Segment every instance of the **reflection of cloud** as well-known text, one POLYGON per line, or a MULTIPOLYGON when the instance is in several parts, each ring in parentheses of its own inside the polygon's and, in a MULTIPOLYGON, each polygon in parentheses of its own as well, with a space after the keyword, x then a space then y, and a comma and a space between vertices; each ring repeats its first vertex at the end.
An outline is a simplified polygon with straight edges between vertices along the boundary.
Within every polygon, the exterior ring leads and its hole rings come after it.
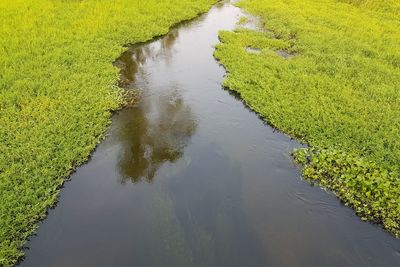
POLYGON ((135 107, 127 110, 120 114, 123 125, 119 128, 117 134, 122 146, 122 151, 120 156, 118 165, 123 181, 131 180, 137 182, 144 180, 151 182, 159 168, 166 162, 174 162, 182 157, 184 148, 196 129, 196 124, 189 106, 185 105, 182 98, 175 92, 170 94, 161 96, 157 101, 153 100, 143 99, 141 103, 135 107))

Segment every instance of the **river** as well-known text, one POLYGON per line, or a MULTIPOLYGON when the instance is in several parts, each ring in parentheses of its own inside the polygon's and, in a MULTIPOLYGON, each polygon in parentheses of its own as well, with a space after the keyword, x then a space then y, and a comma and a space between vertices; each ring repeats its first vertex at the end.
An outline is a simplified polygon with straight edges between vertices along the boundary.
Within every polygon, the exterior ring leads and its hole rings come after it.
POLYGON ((218 42, 218 31, 233 30, 242 13, 240 9, 228 3, 220 3, 199 18, 176 27, 167 35, 145 44, 133 46, 115 62, 121 69, 121 86, 140 92, 138 104, 125 108, 114 115, 106 138, 97 148, 88 163, 78 168, 61 192, 58 204, 40 224, 38 232, 29 242, 25 260, 19 265, 32 267, 125 266, 200 266, 400 266, 400 243, 378 226, 361 221, 350 208, 344 206, 331 194, 302 180, 300 167, 293 163, 290 152, 301 144, 267 125, 235 96, 220 86, 226 72, 213 57, 214 47, 218 42))

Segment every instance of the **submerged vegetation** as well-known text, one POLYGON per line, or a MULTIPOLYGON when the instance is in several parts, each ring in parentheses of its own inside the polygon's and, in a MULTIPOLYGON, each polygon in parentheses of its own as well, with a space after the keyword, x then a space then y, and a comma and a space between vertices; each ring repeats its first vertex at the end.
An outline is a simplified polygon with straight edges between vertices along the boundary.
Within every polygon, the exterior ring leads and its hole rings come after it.
POLYGON ((214 54, 226 68, 229 73, 224 85, 239 93, 246 103, 265 118, 272 125, 309 145, 309 148, 296 151, 295 158, 304 165, 303 174, 308 181, 330 189, 347 205, 351 205, 363 219, 380 223, 397 237, 400 233, 400 61, 400 2, 393 0, 273 0, 244 0, 238 4, 249 12, 260 17, 264 24, 260 32, 239 28, 234 32, 220 32, 221 43, 214 54), (256 49, 260 53, 250 53, 256 49))
POLYGON ((0 30, 0 186, 0 266, 13 266, 23 254, 21 249, 30 235, 35 231, 37 221, 44 218, 47 209, 55 203, 61 185, 74 168, 85 161, 101 138, 109 121, 111 111, 117 109, 123 102, 121 91, 117 88, 118 70, 112 66, 112 62, 123 50, 123 44, 145 41, 155 36, 166 33, 171 26, 179 21, 192 18, 208 9, 216 1, 208 0, 130 1, 126 0, 106 1, 56 1, 48 0, 38 1, 4 0, 0 2, 0 19, 2 23, 0 30))

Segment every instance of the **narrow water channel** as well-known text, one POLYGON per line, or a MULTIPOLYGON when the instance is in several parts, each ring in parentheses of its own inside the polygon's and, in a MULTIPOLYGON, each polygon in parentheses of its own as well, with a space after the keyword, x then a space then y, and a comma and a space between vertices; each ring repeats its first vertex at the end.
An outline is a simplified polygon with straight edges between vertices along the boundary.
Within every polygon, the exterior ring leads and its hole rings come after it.
POLYGON ((40 224, 39 232, 29 242, 25 260, 19 265, 32 267, 135 266, 143 267, 214 266, 400 266, 400 243, 377 226, 361 221, 352 210, 344 206, 332 195, 303 181, 298 167, 293 164, 290 151, 299 144, 268 126, 220 85, 226 72, 213 58, 214 45, 218 43, 218 31, 223 29, 232 30, 241 14, 239 9, 226 3, 215 6, 210 12, 191 22, 181 25, 159 40, 131 49, 122 55, 117 64, 121 69, 121 85, 141 92, 139 103, 115 114, 106 139, 100 144, 87 164, 79 168, 62 190, 57 207, 49 212, 48 218, 40 224))

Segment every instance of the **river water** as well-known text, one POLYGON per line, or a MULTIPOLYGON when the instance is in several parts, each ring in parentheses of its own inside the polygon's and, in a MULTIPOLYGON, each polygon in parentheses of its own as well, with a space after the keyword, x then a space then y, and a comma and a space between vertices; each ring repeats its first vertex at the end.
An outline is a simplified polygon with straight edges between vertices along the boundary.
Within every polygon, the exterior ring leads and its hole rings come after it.
POLYGON ((377 226, 361 221, 352 210, 344 206, 332 195, 303 181, 299 167, 294 164, 290 156, 292 149, 301 145, 263 123, 259 117, 244 106, 241 101, 220 86, 226 73, 213 57, 214 45, 218 43, 218 30, 232 30, 242 14, 240 10, 228 3, 221 3, 199 18, 175 28, 167 35, 150 43, 132 47, 117 60, 116 65, 121 68, 121 86, 141 91, 138 104, 124 109, 113 116, 113 121, 106 138, 98 147, 89 162, 78 169, 61 191, 58 205, 40 225, 37 235, 32 237, 21 266, 39 267, 118 266, 202 266, 400 266, 400 243, 377 226))

